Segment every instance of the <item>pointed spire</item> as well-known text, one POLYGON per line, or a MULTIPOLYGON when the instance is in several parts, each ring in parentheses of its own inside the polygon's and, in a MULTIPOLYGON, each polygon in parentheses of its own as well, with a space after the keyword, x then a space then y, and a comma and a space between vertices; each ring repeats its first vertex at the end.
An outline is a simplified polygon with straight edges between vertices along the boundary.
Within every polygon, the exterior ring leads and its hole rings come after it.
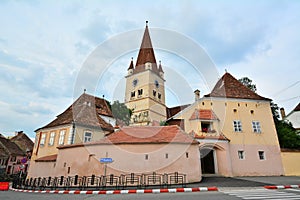
POLYGON ((158 68, 159 72, 164 72, 162 68, 161 61, 159 61, 159 70, 158 68))
POLYGON ((152 44, 148 28, 148 21, 146 21, 146 25, 142 41, 139 52, 136 64, 136 66, 144 65, 147 61, 148 62, 156 64, 156 61, 152 44))
POLYGON ((131 61, 129 67, 127 70, 134 69, 133 57, 132 56, 131 61))

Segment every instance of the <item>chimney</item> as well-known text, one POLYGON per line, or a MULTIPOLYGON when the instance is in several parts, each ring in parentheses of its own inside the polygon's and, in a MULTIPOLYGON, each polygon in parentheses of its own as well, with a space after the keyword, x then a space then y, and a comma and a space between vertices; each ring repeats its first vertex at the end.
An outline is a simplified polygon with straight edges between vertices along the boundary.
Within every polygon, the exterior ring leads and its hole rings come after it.
POLYGON ((280 108, 280 111, 282 119, 284 119, 286 116, 284 108, 280 108))
POLYGON ((194 92, 195 96, 195 101, 198 101, 200 98, 200 90, 196 89, 194 92))

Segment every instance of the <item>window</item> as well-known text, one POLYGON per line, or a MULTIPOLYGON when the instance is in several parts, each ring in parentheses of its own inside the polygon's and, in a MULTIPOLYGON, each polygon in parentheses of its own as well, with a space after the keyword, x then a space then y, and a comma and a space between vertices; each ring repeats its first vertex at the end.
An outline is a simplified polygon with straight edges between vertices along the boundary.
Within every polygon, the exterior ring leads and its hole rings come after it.
POLYGON ((131 97, 135 97, 135 91, 134 91, 132 92, 131 93, 131 97))
POLYGON ((239 150, 238 153, 238 157, 240 160, 244 160, 245 159, 245 155, 243 150, 239 150))
POLYGON ((254 134, 255 133, 261 133, 261 131, 260 122, 258 121, 252 121, 252 126, 254 134))
POLYGON ((189 154, 190 153, 186 152, 186 158, 189 158, 189 154))
POLYGON ((59 135, 59 139, 58 143, 59 145, 63 145, 64 143, 65 133, 66 131, 65 130, 61 130, 59 135))
POLYGON ((162 94, 158 93, 158 98, 161 99, 161 95, 162 94))
POLYGON ((153 95, 155 98, 156 94, 156 91, 154 89, 153 91, 153 95))
POLYGON ((145 154, 145 160, 148 160, 149 157, 148 154, 145 154))
POLYGON ((166 159, 168 159, 168 153, 166 153, 165 156, 166 159))
POLYGON ((55 136, 55 132, 51 132, 50 135, 49 142, 49 144, 51 147, 54 143, 55 136))
POLYGON ((240 120, 234 120, 233 123, 235 133, 236 132, 242 132, 242 125, 240 120))
POLYGON ((264 151, 258 151, 259 159, 261 160, 265 160, 265 155, 264 151))
POLYGON ((90 132, 85 132, 84 137, 84 142, 86 143, 87 142, 91 142, 92 137, 92 133, 90 132))
POLYGON ((10 159, 11 162, 15 162, 16 160, 16 156, 12 156, 10 159))
POLYGON ((139 89, 141 90, 138 90, 138 94, 139 96, 143 94, 143 89, 139 89))
POLYGON ((43 146, 45 145, 46 135, 44 132, 41 136, 40 145, 43 146))

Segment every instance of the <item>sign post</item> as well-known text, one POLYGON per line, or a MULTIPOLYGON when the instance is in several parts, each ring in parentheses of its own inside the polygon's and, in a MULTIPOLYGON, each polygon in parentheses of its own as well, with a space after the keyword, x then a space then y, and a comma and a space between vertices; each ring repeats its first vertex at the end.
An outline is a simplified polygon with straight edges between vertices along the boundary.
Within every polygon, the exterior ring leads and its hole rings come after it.
POLYGON ((104 176, 106 176, 107 170, 107 164, 114 162, 113 161, 113 159, 108 157, 108 152, 106 152, 106 157, 102 158, 100 158, 100 163, 104 164, 104 176))

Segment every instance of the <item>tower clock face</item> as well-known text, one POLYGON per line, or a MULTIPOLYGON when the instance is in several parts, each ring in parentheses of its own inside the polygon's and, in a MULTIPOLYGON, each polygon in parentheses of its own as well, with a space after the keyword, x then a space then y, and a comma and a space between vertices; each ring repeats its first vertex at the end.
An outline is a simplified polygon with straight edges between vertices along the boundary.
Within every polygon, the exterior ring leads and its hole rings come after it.
POLYGON ((134 79, 132 83, 133 86, 135 87, 138 83, 138 79, 134 79))
POLYGON ((156 88, 159 88, 159 83, 156 79, 155 81, 155 84, 156 88))

